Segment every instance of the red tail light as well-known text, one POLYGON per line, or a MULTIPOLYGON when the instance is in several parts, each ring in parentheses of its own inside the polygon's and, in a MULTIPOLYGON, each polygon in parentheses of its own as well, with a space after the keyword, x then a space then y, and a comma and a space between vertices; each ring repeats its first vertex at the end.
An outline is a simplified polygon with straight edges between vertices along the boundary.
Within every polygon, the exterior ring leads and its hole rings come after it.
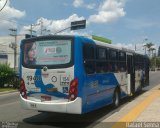
POLYGON ((20 83, 20 93, 23 98, 27 99, 27 97, 25 85, 23 78, 20 83))
POLYGON ((72 80, 70 84, 69 93, 69 100, 72 101, 76 99, 78 95, 78 78, 77 78, 73 80, 72 80))

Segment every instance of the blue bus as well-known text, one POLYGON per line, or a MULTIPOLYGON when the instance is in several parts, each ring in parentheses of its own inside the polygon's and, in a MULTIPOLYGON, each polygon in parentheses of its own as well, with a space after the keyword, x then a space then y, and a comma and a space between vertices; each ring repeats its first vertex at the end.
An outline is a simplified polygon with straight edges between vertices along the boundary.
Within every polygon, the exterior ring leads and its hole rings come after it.
POLYGON ((48 36, 44 36, 31 38, 22 40, 20 48, 21 48, 20 55, 20 76, 21 80, 20 85, 20 94, 21 104, 24 109, 31 109, 39 111, 55 112, 64 113, 81 114, 93 111, 107 105, 112 104, 116 107, 118 107, 122 98, 133 95, 137 92, 141 90, 144 86, 149 85, 149 60, 146 56, 124 48, 120 48, 113 45, 94 40, 90 38, 81 36, 53 35, 48 36))

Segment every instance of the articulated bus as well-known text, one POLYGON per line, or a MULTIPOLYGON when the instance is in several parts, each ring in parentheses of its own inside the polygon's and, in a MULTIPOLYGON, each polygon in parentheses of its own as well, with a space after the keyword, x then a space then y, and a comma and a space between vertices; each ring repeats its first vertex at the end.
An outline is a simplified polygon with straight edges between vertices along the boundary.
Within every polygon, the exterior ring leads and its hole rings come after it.
POLYGON ((81 114, 93 111, 107 105, 112 104, 116 107, 120 104, 120 99, 129 96, 133 95, 144 87, 149 85, 149 60, 147 56, 137 53, 131 50, 126 49, 117 47, 113 45, 94 40, 87 37, 80 36, 54 35, 44 36, 31 38, 22 40, 21 44, 20 63, 20 75, 21 79, 20 88, 20 96, 22 107, 26 109, 31 109, 39 111, 55 112, 64 113, 81 114))

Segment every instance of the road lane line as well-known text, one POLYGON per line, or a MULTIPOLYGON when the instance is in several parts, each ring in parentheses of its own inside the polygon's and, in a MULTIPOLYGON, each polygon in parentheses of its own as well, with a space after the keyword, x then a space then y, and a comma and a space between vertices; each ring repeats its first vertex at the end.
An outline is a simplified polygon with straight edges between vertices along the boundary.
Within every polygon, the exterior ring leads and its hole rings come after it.
POLYGON ((21 102, 18 101, 10 103, 0 105, 0 107, 4 107, 10 105, 19 103, 21 102))
POLYGON ((16 91, 14 92, 12 92, 0 93, 0 97, 4 97, 4 96, 17 94, 20 92, 16 91))
POLYGON ((149 105, 159 96, 160 96, 160 91, 158 90, 154 90, 148 97, 143 100, 140 104, 136 106, 132 109, 116 123, 111 127, 114 128, 123 128, 127 127, 126 124, 127 123, 133 122, 149 105), (123 122, 125 123, 120 123, 123 122))

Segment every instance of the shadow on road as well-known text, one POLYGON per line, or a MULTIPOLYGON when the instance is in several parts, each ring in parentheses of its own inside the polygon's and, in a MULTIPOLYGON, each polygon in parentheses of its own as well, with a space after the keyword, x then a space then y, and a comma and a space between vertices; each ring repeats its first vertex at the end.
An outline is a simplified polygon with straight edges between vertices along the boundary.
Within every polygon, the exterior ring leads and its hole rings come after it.
POLYGON ((70 127, 83 128, 88 127, 92 124, 98 121, 99 122, 98 120, 106 115, 112 111, 114 109, 110 106, 108 106, 101 109, 96 110, 96 111, 81 115, 69 114, 52 113, 48 113, 44 112, 29 118, 24 119, 23 121, 28 124, 32 124, 37 126, 41 126, 42 125, 46 127, 46 126, 59 127, 70 127))
POLYGON ((131 97, 127 97, 121 100, 121 104, 119 108, 114 109, 112 105, 107 106, 89 113, 81 115, 70 114, 52 113, 42 112, 37 115, 24 119, 23 122, 31 127, 33 126, 34 128, 37 127, 37 128, 46 127, 44 128, 53 127, 71 128, 73 127, 80 128, 91 127, 99 123, 103 120, 110 116, 116 112, 120 111, 123 106, 127 104, 133 100, 134 100, 140 96, 144 93, 146 92, 146 90, 138 93, 135 96, 131 97))

